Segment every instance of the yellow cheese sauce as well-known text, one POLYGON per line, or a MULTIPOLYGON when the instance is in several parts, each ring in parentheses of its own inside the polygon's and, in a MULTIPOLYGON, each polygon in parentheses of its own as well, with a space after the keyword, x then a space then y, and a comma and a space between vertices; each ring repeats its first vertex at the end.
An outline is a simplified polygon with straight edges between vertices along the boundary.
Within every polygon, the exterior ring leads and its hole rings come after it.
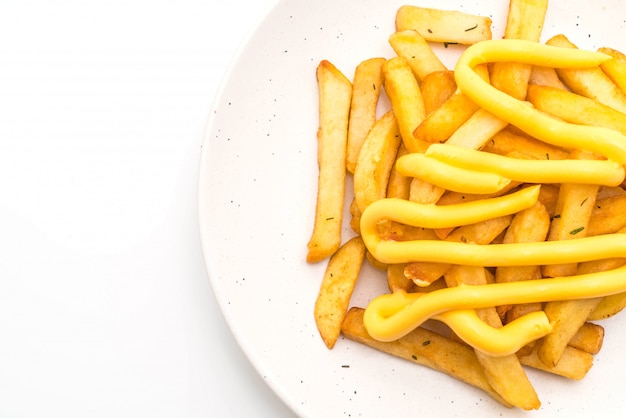
MULTIPOLYGON (((526 103, 500 92, 476 74, 474 66, 491 62, 519 62, 559 68, 584 68, 597 66, 610 58, 606 55, 575 49, 553 47, 527 41, 495 40, 477 43, 466 50, 457 64, 455 76, 459 89, 486 110, 537 138, 553 145, 589 151, 605 157, 599 160, 574 160, 542 161, 518 160, 445 144, 433 145, 423 154, 410 154, 398 159, 398 170, 407 175, 421 176, 446 189, 469 193, 489 193, 501 189, 513 181, 524 183, 581 183, 614 186, 623 183, 626 158, 626 137, 614 130, 570 124, 546 115, 526 103), (432 172, 417 167, 424 163, 432 172)), ((626 291, 626 266, 611 271, 566 277, 480 285, 463 285, 422 293, 395 292, 375 298, 365 310, 364 325, 373 338, 384 341, 400 338, 429 319, 445 322, 463 339, 475 348, 495 356, 511 354, 527 343, 550 333, 551 327, 543 311, 528 315, 497 329, 481 321, 473 310, 501 305, 594 298, 626 291)), ((487 267, 561 264, 626 256, 626 238, 621 234, 602 235, 571 240, 526 243, 481 245, 433 240, 396 241, 383 239, 376 233, 379 222, 388 220, 418 227, 443 228, 467 225, 502 216, 514 214, 535 204, 541 186, 531 185, 504 196, 445 206, 422 204, 400 199, 381 199, 370 204, 361 214, 360 229, 365 245, 375 258, 384 263, 403 263, 423 261, 487 267)))

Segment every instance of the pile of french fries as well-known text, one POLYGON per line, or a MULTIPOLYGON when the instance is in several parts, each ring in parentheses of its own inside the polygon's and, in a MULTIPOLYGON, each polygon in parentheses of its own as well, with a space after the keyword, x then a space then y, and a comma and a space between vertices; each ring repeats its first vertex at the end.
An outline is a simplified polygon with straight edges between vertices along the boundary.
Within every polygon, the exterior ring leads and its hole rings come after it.
MULTIPOLYGON (((382 342, 369 337, 363 323, 363 307, 350 307, 351 295, 366 259, 386 278, 389 291, 426 292, 451 286, 509 282, 576 275, 613 269, 626 264, 626 259, 617 258, 568 264, 486 268, 418 261, 401 264, 384 264, 370 255, 359 233, 359 215, 375 200, 391 197, 427 204, 446 205, 495 196, 448 191, 419 179, 403 176, 394 168, 398 158, 408 153, 423 153, 431 144, 446 143, 516 158, 531 159, 600 158, 590 152, 554 146, 531 137, 480 108, 456 88, 453 70, 445 67, 430 45, 436 43, 469 45, 492 38, 490 18, 453 11, 404 6, 396 10, 396 31, 387 39, 397 56, 367 58, 358 65, 351 80, 327 60, 320 62, 316 72, 319 89, 319 112, 318 149, 319 176, 315 221, 308 247, 307 262, 328 261, 314 310, 317 327, 326 346, 331 350, 340 336, 442 372, 485 391, 503 405, 530 410, 540 408, 540 400, 526 373, 526 366, 579 381, 588 373, 603 342, 604 328, 595 322, 619 313, 626 305, 626 293, 589 299, 488 307, 476 310, 481 319, 495 328, 533 311, 544 310, 553 328, 548 335, 527 345, 512 355, 493 357, 472 348, 450 332, 437 332, 422 326, 396 341, 382 342), (349 204, 353 237, 342 237, 344 205, 349 204), (347 176, 353 176, 354 198, 346 192, 347 176), (380 115, 381 95, 388 97, 389 108, 380 115)), ((581 184, 543 184, 537 204, 514 215, 491 219, 477 224, 442 229, 418 228, 391 222, 379 225, 380 234, 391 240, 447 240, 481 245, 577 239, 581 237, 626 231, 626 192, 624 188, 581 184)), ((517 63, 498 63, 477 67, 477 72, 494 87, 552 116, 574 124, 601 126, 626 134, 626 55, 607 47, 599 50, 614 58, 593 69, 557 69, 517 63)), ((504 38, 540 41, 548 5, 547 0, 510 0, 504 38)), ((547 44, 565 48, 577 48, 561 33, 549 38, 547 44)), ((525 185, 513 182, 498 194, 506 194, 525 185)))

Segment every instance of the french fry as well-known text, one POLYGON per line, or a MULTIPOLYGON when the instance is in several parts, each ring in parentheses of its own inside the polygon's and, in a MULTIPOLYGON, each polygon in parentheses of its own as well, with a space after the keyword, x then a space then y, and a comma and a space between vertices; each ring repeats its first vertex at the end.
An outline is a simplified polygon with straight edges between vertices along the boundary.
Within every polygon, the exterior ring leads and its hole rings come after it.
MULTIPOLYGON (((538 344, 537 354, 543 363, 549 366, 554 366, 558 364, 565 349, 569 342, 588 319, 590 315, 604 298, 588 298, 590 299, 557 301, 546 303, 544 310, 553 327, 552 332, 541 339, 538 344)), ((601 261, 584 262, 579 264, 576 274, 583 274, 594 273, 606 270, 612 264, 601 261)))
POLYGON ((550 87, 531 85, 528 89, 528 93, 527 100, 530 102, 538 109, 571 123, 605 127, 619 131, 626 134, 626 114, 616 110, 597 101, 574 93, 550 87))
POLYGON ((559 78, 554 68, 548 67, 533 66, 530 74, 529 84, 538 85, 562 89, 563 90, 568 90, 566 86, 562 82, 559 78))
POLYGON ((372 58, 359 63, 356 68, 353 79, 353 89, 348 128, 346 166, 348 172, 353 173, 355 168, 361 146, 370 129, 372 128, 376 120, 377 106, 382 84, 382 66, 385 61, 385 58, 372 58))
MULTIPOLYGON (((513 405, 526 410, 536 409, 540 408, 540 401, 516 354, 497 357, 490 356, 475 349, 476 356, 482 366, 488 381, 500 396, 513 405)), ((477 285, 489 283, 484 267, 464 266, 452 266, 444 276, 446 282, 449 287, 461 285, 477 285)), ((484 308, 475 310, 480 318, 488 324, 494 327, 501 327, 502 324, 495 308, 484 308)))
MULTIPOLYGON (((544 205, 538 202, 535 205, 516 214, 512 220, 504 235, 503 243, 507 244, 511 243, 540 242, 545 240, 550 226, 550 217, 544 205)), ((496 282, 504 283, 525 280, 542 279, 540 266, 530 266, 501 266, 496 268, 495 278, 496 282)), ((498 312, 501 317, 510 310, 514 308, 514 311, 506 317, 509 321, 519 317, 521 312, 528 313, 528 307, 516 307, 512 306, 499 307, 498 312)), ((542 304, 533 304, 531 311, 541 309, 542 304)))
POLYGON ((314 225, 312 235, 308 243, 307 261, 312 263, 321 261, 334 253, 341 244, 341 232, 345 191, 347 135, 349 115, 352 93, 352 83, 329 61, 323 59, 318 66, 317 75, 319 94, 319 127, 317 135, 318 141, 318 164, 319 168, 317 198, 314 225))
MULTIPOLYGON (((622 311, 626 305, 626 292, 624 292, 604 297, 590 314, 587 319, 590 321, 606 319, 611 317, 622 311)), ((612 258, 608 259, 588 262, 585 264, 593 264, 596 271, 608 271, 622 266, 626 263, 626 259, 622 258, 612 258)), ((625 231, 621 230, 622 234, 625 231)))
MULTIPOLYGON (((431 112, 414 131, 413 134, 416 139, 429 143, 440 143, 444 142, 478 110, 479 106, 477 105, 460 91, 457 91, 436 109, 431 112)), ((477 74, 482 78, 487 81, 489 80, 488 66, 480 65, 476 67, 477 74)))
POLYGON ((449 137, 446 143, 467 148, 479 149, 495 135, 509 125, 508 123, 496 117, 483 109, 479 109, 449 137))
POLYGON ((397 55, 406 59, 414 75, 418 81, 423 81, 426 76, 434 72, 438 72, 447 70, 445 66, 433 51, 424 37, 418 31, 411 29, 399 31, 392 34, 389 38, 390 45, 397 55))
POLYGON ((396 14, 396 30, 401 31, 412 29, 420 33, 427 41, 436 42, 442 42, 450 44, 472 44, 481 41, 491 39, 492 35, 491 30, 491 26, 492 22, 490 18, 456 11, 442 10, 406 5, 400 7, 396 14))
MULTIPOLYGON (((558 69, 556 70, 563 83, 572 91, 583 96, 594 99, 621 112, 626 112, 626 94, 598 67, 593 68, 575 69, 558 69)), ((549 45, 567 48, 576 48, 576 46, 568 40, 566 36, 562 35, 558 35, 553 37, 546 42, 549 45)))
MULTIPOLYGON (((408 200, 410 195, 410 186, 412 178, 399 173, 395 167, 395 163, 389 175, 387 190, 387 197, 393 197, 408 200)), ((397 154, 397 158, 407 154, 408 152, 405 146, 401 143, 398 150, 397 154)))
POLYGON ((408 263, 404 269, 404 276, 412 280, 413 283, 419 287, 427 287, 445 275, 446 272, 451 268, 450 264, 430 262, 417 262, 408 263))
POLYGON ((545 159, 552 160, 558 160, 568 158, 570 153, 560 148, 535 139, 525 134, 517 132, 509 126, 505 129, 498 132, 486 143, 482 149, 483 151, 503 155, 509 155, 516 152, 525 155, 529 158, 541 160, 545 159))
POLYGON ((580 380, 584 378, 593 365, 593 355, 589 353, 568 346, 565 349, 558 364, 554 366, 550 366, 543 363, 537 354, 536 350, 529 355, 519 356, 520 363, 525 366, 540 370, 574 380, 580 380))
POLYGON ((340 248, 330 259, 326 269, 314 307, 314 316, 318 330, 324 342, 329 349, 333 348, 341 332, 341 325, 345 317, 353 290, 363 263, 366 249, 361 237, 355 237, 343 244, 340 248))
POLYGON ((420 88, 422 93, 426 115, 430 114, 444 103, 457 91, 457 88, 453 71, 446 70, 444 71, 437 71, 427 74, 420 83, 420 88))
POLYGON ((406 264, 390 264, 387 268, 387 282, 389 291, 393 293, 396 291, 401 290, 409 292, 414 288, 414 283, 410 279, 405 276, 404 271, 406 264))
POLYGON ((441 187, 437 186, 427 182, 427 181, 417 178, 413 178, 410 185, 409 196, 409 200, 415 202, 426 204, 433 204, 437 202, 446 190, 441 187))
MULTIPOLYGON (((595 203, 599 186, 595 185, 571 184, 562 184, 560 188, 555 215, 552 221, 548 237, 550 241, 575 239, 587 236, 589 222, 595 203)), ((557 264, 544 266, 543 271, 543 275, 549 277, 558 277, 575 275, 577 266, 574 262, 567 264, 557 264)))
POLYGON ((510 408, 511 404, 506 401, 491 387, 473 350, 464 344, 452 340, 427 329, 420 327, 403 337, 397 340, 389 342, 381 342, 370 337, 363 324, 363 316, 364 310, 360 308, 351 308, 348 313, 342 325, 342 333, 347 338, 378 350, 423 366, 436 370, 484 391, 497 401, 510 408))
POLYGON ((423 99, 418 83, 406 59, 399 57, 395 57, 386 61, 383 66, 384 84, 385 90, 389 99, 399 127, 403 142, 409 152, 422 152, 426 150, 427 144, 413 137, 413 131, 421 122, 425 116, 425 111, 423 99))
POLYGON ((600 67, 603 71, 622 91, 626 93, 626 55, 620 51, 606 47, 598 48, 598 51, 612 57, 613 59, 607 61, 600 65, 600 67))
POLYGON ((385 197, 388 185, 389 176, 394 165, 401 140, 394 112, 390 111, 378 119, 367 135, 362 145, 355 168, 353 180, 355 200, 361 213, 371 202, 385 197))
POLYGON ((604 336, 604 327, 590 322, 585 322, 578 330, 567 345, 590 354, 595 354, 599 353, 602 347, 604 336))
MULTIPOLYGON (((504 38, 509 39, 518 39, 539 42, 548 6, 548 0, 510 0, 505 31, 504 38)), ((492 85, 502 91, 520 100, 525 100, 527 89, 532 70, 532 66, 527 64, 504 62, 498 62, 493 64, 491 76, 492 85)))
POLYGON ((626 226, 626 196, 622 195, 617 195, 598 200, 593 208, 588 226, 588 235, 590 236, 613 233, 617 232, 626 226))

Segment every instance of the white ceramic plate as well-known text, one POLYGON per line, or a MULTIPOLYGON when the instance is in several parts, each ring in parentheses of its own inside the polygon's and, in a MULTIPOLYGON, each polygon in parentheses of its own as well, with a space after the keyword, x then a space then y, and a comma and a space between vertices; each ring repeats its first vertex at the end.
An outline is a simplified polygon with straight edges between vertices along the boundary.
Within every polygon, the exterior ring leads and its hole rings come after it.
MULTIPOLYGON (((309 265, 304 260, 313 221, 317 180, 316 149, 317 109, 317 87, 314 70, 321 59, 329 59, 350 78, 358 61, 375 56, 394 56, 386 40, 393 30, 395 11, 404 1, 352 0, 285 0, 276 6, 252 35, 234 63, 213 110, 203 147, 200 175, 199 205, 202 240, 209 276, 225 316, 235 336, 263 378, 298 415, 313 417, 398 417, 427 413, 431 416, 528 416, 522 411, 505 409, 480 391, 437 373, 342 339, 331 352, 324 346, 317 332, 312 311, 325 264, 309 265)), ((529 374, 544 405, 534 416, 613 416, 623 409, 622 382, 626 373, 622 350, 626 341, 626 318, 607 320, 605 345, 588 376, 578 383, 531 370, 529 374)), ((551 5, 544 29, 544 39, 562 32, 581 48, 593 49, 603 45, 624 49, 624 9, 620 1, 554 1, 551 5)), ((421 5, 485 14, 492 17, 494 38, 501 37, 509 2, 501 0, 463 1, 417 1, 421 5)), ((364 306, 371 297, 386 289, 378 274, 367 269, 353 296, 353 304, 364 306)), ((439 50, 446 64, 453 65, 458 49, 439 50)))

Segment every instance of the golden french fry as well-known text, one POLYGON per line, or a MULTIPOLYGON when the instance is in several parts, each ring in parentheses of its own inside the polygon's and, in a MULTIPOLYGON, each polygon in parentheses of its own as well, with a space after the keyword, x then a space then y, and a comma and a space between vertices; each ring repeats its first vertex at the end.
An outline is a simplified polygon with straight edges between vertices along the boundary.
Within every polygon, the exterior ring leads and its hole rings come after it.
MULTIPOLYGON (((505 233, 503 240, 505 244, 512 243, 535 242, 545 241, 550 225, 550 217, 545 206, 538 201, 535 205, 516 214, 513 218, 505 233)), ((541 270, 540 266, 534 266, 503 266, 497 267, 495 274, 495 280, 500 283, 526 280, 541 279, 541 270)), ((519 316, 521 312, 526 312, 526 307, 514 306, 509 306, 499 307, 498 313, 501 317, 512 309, 515 310, 506 317, 507 321, 512 320, 519 316)), ((537 304, 533 304, 531 311, 536 310, 537 304)), ((541 309, 541 303, 538 308, 541 309)))
POLYGON ((454 78, 454 71, 444 70, 446 71, 437 71, 427 74, 420 83, 420 87, 423 97, 426 115, 430 114, 444 103, 458 90, 454 78))
MULTIPOLYGON (((560 188, 555 215, 552 221, 548 237, 550 241, 575 239, 587 236, 588 230, 588 225, 595 203, 599 186, 595 185, 571 184, 562 184, 560 188)), ((543 275, 549 277, 558 277, 575 275, 577 266, 574 262, 569 264, 557 264, 544 266, 543 271, 543 275)))
POLYGON ((351 228, 355 233, 360 235, 360 224, 361 212, 358 207, 358 205, 356 201, 357 200, 353 198, 350 205, 350 215, 351 213, 350 226, 351 228))
POLYGON ((534 85, 530 85, 528 89, 527 100, 533 104, 536 108, 571 123, 598 126, 614 129, 626 134, 626 114, 614 109, 614 108, 604 105, 597 101, 571 92, 549 87, 534 85))
POLYGON ((472 44, 481 41, 491 39, 491 26, 492 22, 490 18, 457 11, 442 10, 405 5, 399 8, 396 14, 396 30, 401 31, 412 29, 420 33, 426 40, 434 42, 441 42, 449 44, 472 44))
MULTIPOLYGON (((548 0, 510 0, 505 31, 504 38, 509 39, 520 39, 538 42, 542 32, 544 21, 548 6, 548 0)), ((524 100, 526 96, 526 92, 532 70, 532 66, 527 64, 504 62, 494 63, 492 68, 491 79, 493 86, 506 93, 520 100, 524 100)))
POLYGON ((483 109, 479 109, 449 137, 446 143, 467 148, 480 149, 496 134, 508 126, 508 123, 496 117, 483 109))
MULTIPOLYGON (((621 112, 626 112, 626 94, 598 67, 593 68, 575 69, 558 69, 556 70, 563 83, 571 90, 576 93, 596 100, 621 112)), ((558 35, 553 37, 546 42, 549 45, 567 48, 576 48, 576 46, 568 40, 566 36, 562 35, 558 35)))
POLYGON ((449 264, 430 262, 423 262, 419 261, 417 262, 408 263, 404 269, 404 276, 410 279, 413 283, 419 287, 427 287, 445 275, 446 272, 450 269, 451 265, 449 264))
POLYGON ((593 208, 588 226, 588 235, 592 236, 617 232, 626 226, 626 195, 617 195, 598 200, 593 208))
POLYGON ((568 90, 566 86, 562 82, 559 78, 554 68, 548 67, 533 66, 531 72, 529 83, 530 84, 538 85, 562 89, 563 90, 568 90))
POLYGON ((600 67, 604 72, 622 91, 626 93, 626 55, 620 51, 606 47, 598 48, 598 51, 612 57, 614 59, 604 62, 600 67))
POLYGON ((339 249, 330 259, 326 269, 314 307, 314 316, 318 330, 324 342, 329 349, 333 348, 341 332, 341 325, 346 315, 351 296, 362 266, 366 249, 361 237, 355 237, 342 245, 339 249))
MULTIPOLYGON (((408 200, 410 193, 410 186, 412 178, 399 173, 395 167, 395 163, 392 169, 388 180, 387 195, 389 198, 393 197, 408 200)), ((404 144, 400 144, 397 154, 397 158, 407 154, 408 152, 404 144)))
POLYGON ((400 339, 389 342, 381 342, 370 337, 363 324, 363 316, 364 310, 360 308, 351 308, 348 313, 342 325, 342 333, 347 338, 375 349, 446 374, 458 380, 480 389, 505 406, 511 407, 511 404, 504 400, 490 385, 475 354, 473 349, 463 344, 421 327, 417 328, 413 331, 400 339))
POLYGON ((569 342, 587 319, 589 315, 596 307, 603 298, 591 298, 581 300, 549 302, 544 307, 544 311, 548 317, 553 328, 551 333, 547 335, 538 341, 537 350, 537 355, 544 364, 550 367, 554 367, 559 363, 564 352, 569 342))
POLYGON ((529 158, 541 160, 545 159, 552 160, 557 160, 564 159, 569 157, 569 152, 563 149, 533 138, 523 133, 518 132, 509 126, 505 129, 495 134, 485 145, 482 149, 483 151, 503 155, 510 155, 514 153, 521 153, 529 158))
POLYGON ((400 290, 407 291, 407 292, 411 291, 414 287, 413 281, 405 276, 404 271, 406 264, 389 264, 387 267, 387 281, 388 287, 390 292, 394 292, 400 290))
POLYGON ((417 127, 413 133, 414 137, 422 141, 430 143, 439 143, 444 142, 464 123, 480 108, 477 105, 463 94, 459 92, 449 97, 440 107, 432 111, 421 124, 417 127))
POLYGON ((377 106, 382 84, 382 66, 385 61, 385 58, 371 58, 362 62, 357 65, 353 79, 353 89, 348 128, 346 166, 348 172, 353 173, 355 168, 361 146, 369 131, 375 123, 376 119, 377 106))
POLYGON ((332 255, 341 245, 341 232, 345 191, 347 134, 350 106, 352 94, 352 83, 329 61, 323 59, 318 66, 316 74, 318 82, 319 96, 319 127, 317 135, 318 141, 318 163, 319 169, 317 199, 314 225, 312 235, 308 243, 307 262, 318 262, 332 255))
POLYGON ((411 70, 406 59, 399 57, 395 57, 386 61, 383 67, 384 85, 386 93, 389 99, 399 127, 403 142, 409 152, 423 152, 428 147, 425 143, 413 137, 413 131, 421 122, 425 116, 425 110, 422 96, 418 83, 411 70))
MULTIPOLYGON (((592 321, 605 319, 613 316, 622 311, 626 305, 626 292, 604 297, 586 319, 592 321)), ((583 264, 588 266, 586 268, 592 271, 606 271, 621 267, 626 263, 626 259, 622 258, 608 258, 610 259, 599 260, 581 263, 581 269, 583 264)), ((622 230, 618 232, 625 232, 622 230)))
POLYGON ((578 330, 569 342, 568 345, 579 350, 592 354, 597 354, 601 350, 604 337, 604 327, 590 322, 585 322, 578 330))
POLYGON ((583 351, 568 346, 565 349, 558 364, 554 366, 548 366, 541 361, 538 356, 536 350, 529 355, 519 356, 520 363, 526 366, 564 377, 574 380, 580 380, 586 376, 593 364, 593 355, 583 351))
POLYGON ((354 172, 353 182, 355 199, 358 207, 361 212, 372 202, 385 197, 387 191, 389 176, 394 165, 401 140, 394 112, 390 111, 377 120, 362 144, 354 172))
POLYGON ((446 190, 444 188, 434 185, 426 181, 419 178, 413 178, 410 184, 409 196, 408 200, 415 202, 426 204, 433 204, 437 202, 446 190))
MULTIPOLYGON (((536 409, 540 408, 540 401, 516 354, 497 357, 490 356, 475 349, 475 354, 484 371, 488 381, 500 396, 513 405, 526 410, 536 409)), ((474 285, 485 284, 489 282, 485 268, 481 267, 455 265, 450 268, 444 277, 448 287, 462 285, 474 285)), ((488 324, 494 327, 501 327, 502 324, 495 308, 484 308, 475 310, 480 318, 488 324)))
MULTIPOLYGON (((428 143, 439 143, 447 141, 480 107, 461 92, 458 90, 436 109, 431 112, 413 132, 414 137, 419 140, 428 143)), ((487 81, 489 80, 489 73, 487 65, 478 65, 475 70, 480 77, 487 81)))
POLYGON ((429 74, 434 72, 445 71, 446 67, 435 54, 426 40, 418 31, 411 29, 399 31, 392 34, 389 38, 389 43, 397 55, 406 59, 414 74, 417 80, 422 81, 429 74))

